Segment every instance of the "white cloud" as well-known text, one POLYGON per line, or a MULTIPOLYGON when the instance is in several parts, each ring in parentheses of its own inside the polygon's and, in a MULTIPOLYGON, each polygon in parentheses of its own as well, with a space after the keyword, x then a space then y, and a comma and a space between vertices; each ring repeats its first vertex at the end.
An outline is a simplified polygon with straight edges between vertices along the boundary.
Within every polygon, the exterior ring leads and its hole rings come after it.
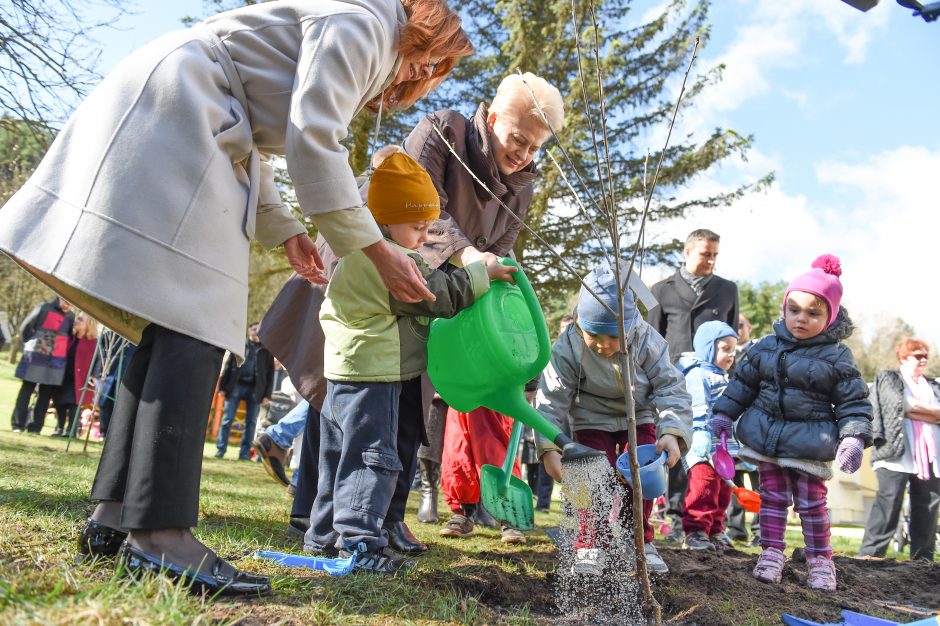
MULTIPOLYGON (((818 182, 838 187, 837 200, 825 205, 803 195, 790 195, 776 183, 767 193, 748 196, 727 209, 698 211, 694 219, 652 224, 649 241, 681 238, 694 228, 707 227, 723 236, 717 272, 725 277, 753 282, 787 280, 807 269, 818 254, 833 253, 842 258, 845 304, 859 320, 871 320, 885 314, 904 318, 927 340, 940 346, 940 289, 935 286, 934 272, 940 219, 936 197, 936 172, 940 171, 940 152, 913 146, 904 146, 853 162, 822 162, 815 165, 818 182)), ((692 197, 717 188, 713 180, 704 180, 686 191, 692 197)), ((652 268, 643 278, 649 282, 669 271, 665 268, 652 268)))
POLYGON ((886 27, 891 13, 888 7, 880 6, 864 14, 837 0, 789 0, 785 2, 744 0, 737 3, 737 14, 742 20, 731 42, 714 56, 703 56, 697 65, 702 69, 724 63, 726 68, 722 81, 702 94, 696 101, 695 116, 700 128, 712 128, 721 118, 722 114, 735 110, 750 99, 780 88, 781 97, 795 99, 804 108, 809 102, 808 95, 792 88, 784 89, 776 86, 773 77, 776 71, 806 63, 812 52, 813 44, 824 39, 834 40, 844 52, 843 64, 863 64, 874 33, 886 27))

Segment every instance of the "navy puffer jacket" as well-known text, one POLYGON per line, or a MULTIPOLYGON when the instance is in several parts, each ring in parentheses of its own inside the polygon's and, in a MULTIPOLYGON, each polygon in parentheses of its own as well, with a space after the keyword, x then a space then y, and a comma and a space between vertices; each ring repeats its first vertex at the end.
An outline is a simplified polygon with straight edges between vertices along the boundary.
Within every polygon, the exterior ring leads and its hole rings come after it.
POLYGON ((849 348, 840 342, 852 333, 852 324, 844 308, 840 308, 836 321, 823 333, 807 340, 797 340, 787 329, 781 319, 774 324, 774 334, 764 337, 748 351, 747 359, 739 365, 729 386, 713 407, 715 413, 723 413, 733 419, 740 417, 735 427, 735 437, 743 444, 763 455, 772 458, 797 458, 824 461, 834 460, 840 440, 848 436, 860 437, 870 447, 872 439, 872 408, 868 398, 868 387, 862 378, 849 348))

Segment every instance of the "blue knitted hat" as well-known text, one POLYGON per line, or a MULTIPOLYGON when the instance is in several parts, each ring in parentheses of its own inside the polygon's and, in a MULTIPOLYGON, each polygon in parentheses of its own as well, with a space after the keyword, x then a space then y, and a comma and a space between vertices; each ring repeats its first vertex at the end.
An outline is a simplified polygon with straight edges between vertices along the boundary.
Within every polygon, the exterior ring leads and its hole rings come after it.
MULTIPOLYGON (((582 285, 576 309, 578 317, 577 323, 582 330, 592 334, 614 336, 618 335, 617 321, 612 314, 582 285)), ((584 283, 592 290, 613 310, 617 311, 617 282, 614 270, 608 263, 603 262, 592 270, 584 279, 584 283)), ((632 291, 626 287, 624 291, 624 329, 626 334, 637 324, 641 317, 632 291)), ((627 267, 621 260, 621 275, 625 280, 627 267)))

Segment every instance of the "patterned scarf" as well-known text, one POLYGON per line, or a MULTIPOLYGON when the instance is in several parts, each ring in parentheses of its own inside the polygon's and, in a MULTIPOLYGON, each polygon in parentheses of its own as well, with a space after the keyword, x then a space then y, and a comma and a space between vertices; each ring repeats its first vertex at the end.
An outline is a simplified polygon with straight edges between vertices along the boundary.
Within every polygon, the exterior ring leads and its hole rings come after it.
POLYGON ((693 291, 697 296, 701 296, 706 286, 712 277, 714 275, 710 274, 703 276, 697 276, 688 271, 684 265, 679 268, 680 275, 688 283, 693 291))
MULTIPOLYGON (((934 434, 930 424, 917 419, 911 419, 911 424, 913 428, 913 443, 912 441, 914 463, 918 478, 922 480, 929 480, 931 473, 931 466, 937 458, 937 442, 934 438, 934 434)), ((922 405, 933 406, 940 404, 925 377, 921 376, 915 381, 911 375, 902 368, 901 374, 908 391, 915 401, 922 405)), ((939 473, 935 471, 935 475, 939 473)))

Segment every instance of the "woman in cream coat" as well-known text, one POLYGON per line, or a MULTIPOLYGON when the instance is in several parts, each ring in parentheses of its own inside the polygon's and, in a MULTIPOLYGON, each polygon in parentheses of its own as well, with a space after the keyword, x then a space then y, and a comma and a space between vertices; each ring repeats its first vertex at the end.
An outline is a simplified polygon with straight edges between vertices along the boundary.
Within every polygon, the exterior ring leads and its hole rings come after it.
POLYGON ((187 30, 166 34, 125 59, 76 110, 29 181, 0 211, 0 248, 47 285, 139 345, 127 373, 91 494, 99 504, 82 534, 80 552, 94 556, 114 554, 129 530, 119 555, 128 570, 158 570, 162 561, 171 574, 194 581, 194 588, 227 593, 267 592, 269 580, 236 570, 197 541, 189 530, 196 524, 203 441, 211 395, 225 349, 242 356, 246 323, 249 240, 253 237, 269 248, 282 244, 293 267, 311 282, 322 283, 322 264, 306 231, 281 202, 264 155, 284 155, 301 207, 340 256, 362 248, 376 265, 395 297, 412 301, 430 297, 412 260, 388 247, 360 198, 343 141, 350 121, 362 108, 405 108, 434 88, 472 47, 444 0, 277 0, 222 13, 187 30))

